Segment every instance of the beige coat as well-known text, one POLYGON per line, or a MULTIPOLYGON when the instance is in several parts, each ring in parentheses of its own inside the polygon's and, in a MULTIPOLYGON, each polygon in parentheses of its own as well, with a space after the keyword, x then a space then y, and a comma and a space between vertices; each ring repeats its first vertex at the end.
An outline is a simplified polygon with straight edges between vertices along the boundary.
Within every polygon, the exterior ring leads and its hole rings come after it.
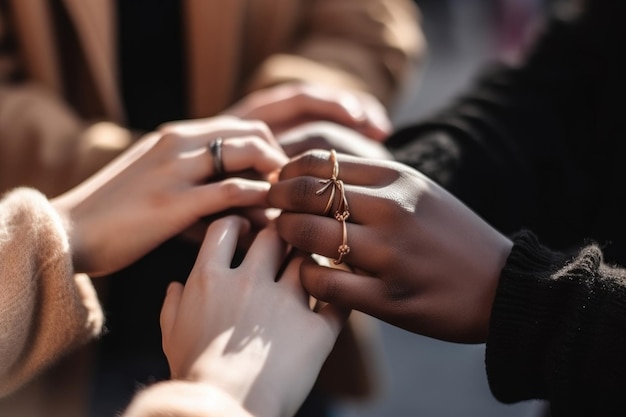
MULTIPOLYGON (((289 80, 315 81, 337 86, 369 91, 388 104, 408 70, 423 53, 423 38, 416 21, 416 10, 412 0, 184 0, 184 6, 188 91, 190 118, 215 115, 250 91, 289 80)), ((129 145, 133 137, 124 127, 124 110, 118 87, 115 17, 114 2, 110 0, 61 0, 64 11, 72 25, 75 36, 64 44, 55 42, 52 3, 47 0, 6 0, 7 10, 0 9, 0 190, 24 184, 34 186, 50 195, 55 195, 82 180, 129 145), (73 67, 72 83, 63 84, 64 72, 69 64, 73 67), (67 59, 60 63, 61 49, 67 59), (94 120, 112 122, 93 125, 94 120)))

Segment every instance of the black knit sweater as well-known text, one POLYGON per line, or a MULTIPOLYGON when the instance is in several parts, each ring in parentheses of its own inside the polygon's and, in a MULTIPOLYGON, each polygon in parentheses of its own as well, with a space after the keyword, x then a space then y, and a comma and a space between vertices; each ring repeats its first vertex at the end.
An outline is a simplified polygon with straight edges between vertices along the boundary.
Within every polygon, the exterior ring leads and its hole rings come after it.
POLYGON ((553 416, 591 415, 626 415, 626 336, 626 275, 623 270, 608 268, 601 261, 626 266, 626 102, 626 4, 624 0, 590 0, 584 8, 560 8, 551 16, 545 30, 524 63, 516 68, 498 64, 486 69, 470 91, 430 119, 399 130, 387 142, 396 159, 414 167, 439 182, 500 231, 512 235, 521 230, 533 230, 515 237, 515 245, 502 276, 493 310, 492 325, 487 346, 487 371, 493 394, 504 403, 534 398, 550 399, 553 416), (558 253, 539 245, 535 236, 543 243, 558 253))
POLYGON ((390 137, 388 144, 396 159, 414 167, 435 179, 504 233, 513 233, 523 228, 533 230, 543 242, 560 249, 578 247, 583 239, 592 239, 602 244, 606 259, 626 264, 626 217, 621 215, 626 205, 626 162, 626 105, 626 21, 626 2, 618 0, 592 0, 589 7, 577 16, 553 16, 547 30, 523 66, 516 68, 495 64, 480 76, 471 90, 430 119, 401 129, 390 137))
POLYGON ((490 331, 486 352, 486 363, 489 385, 496 398, 507 403, 530 399, 546 399, 550 401, 552 416, 626 416, 626 396, 623 391, 626 385, 626 270, 604 264, 601 250, 595 245, 586 246, 574 257, 553 251, 539 244, 535 236, 528 232, 524 232, 515 237, 515 244, 501 277, 492 314, 490 331))

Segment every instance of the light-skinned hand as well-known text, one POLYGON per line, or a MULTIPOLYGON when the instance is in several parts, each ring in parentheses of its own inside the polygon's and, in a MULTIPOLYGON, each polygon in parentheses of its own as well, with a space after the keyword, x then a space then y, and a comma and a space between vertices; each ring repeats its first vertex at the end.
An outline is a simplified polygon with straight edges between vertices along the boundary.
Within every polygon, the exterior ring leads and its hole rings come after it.
POLYGON ((276 137, 278 141, 288 156, 295 156, 311 149, 334 149, 338 152, 366 158, 383 159, 391 160, 392 156, 386 147, 380 142, 373 141, 354 129, 333 122, 323 121, 318 122, 311 122, 300 125, 283 132, 276 137))
POLYGON ((387 111, 377 98, 370 94, 362 91, 339 89, 324 85, 300 82, 293 82, 270 87, 251 93, 228 109, 224 113, 244 119, 257 119, 266 122, 274 133, 278 133, 307 122, 316 121, 331 121, 353 129, 374 141, 382 142, 387 138, 391 130, 391 124, 387 111))
POLYGON ((52 201, 53 205, 66 218, 76 271, 99 275, 110 273, 129 265, 166 240, 180 233, 203 217, 234 207, 266 207, 266 194, 270 185, 264 178, 282 166, 288 160, 265 124, 257 121, 246 121, 224 116, 203 120, 173 123, 165 126, 159 131, 148 134, 126 152, 80 185, 52 201), (222 155, 226 173, 253 170, 261 174, 261 180, 238 178, 216 179, 211 155, 207 146, 218 137, 223 137, 222 155))
MULTIPOLYGON (((351 250, 343 259, 355 272, 332 269, 306 262, 302 266, 301 279, 308 292, 316 298, 341 306, 358 310, 410 331, 449 341, 473 343, 484 341, 487 334, 491 308, 501 270, 513 244, 491 227, 453 196, 420 173, 400 163, 378 160, 370 160, 338 154, 340 180, 344 181, 350 215, 347 224, 347 242, 351 250)), ((341 223, 330 216, 322 216, 330 194, 315 195, 321 187, 320 181, 331 177, 332 169, 328 151, 315 150, 295 158, 282 169, 279 182, 273 185, 268 195, 270 204, 283 210, 277 221, 277 229, 285 240, 300 250, 336 258, 343 234, 341 223)))
POLYGON ((260 232, 239 267, 230 268, 240 237, 246 234, 249 226, 247 221, 237 216, 229 216, 215 221, 210 225, 195 265, 184 287, 176 281, 169 285, 161 316, 163 347, 170 366, 172 378, 188 380, 213 385, 227 393, 255 416, 291 416, 296 412, 312 387, 323 363, 330 352, 349 312, 329 305, 314 313, 309 305, 309 296, 302 287, 299 277, 300 255, 288 260, 284 272, 280 275, 288 253, 288 247, 280 238, 272 225, 260 232))

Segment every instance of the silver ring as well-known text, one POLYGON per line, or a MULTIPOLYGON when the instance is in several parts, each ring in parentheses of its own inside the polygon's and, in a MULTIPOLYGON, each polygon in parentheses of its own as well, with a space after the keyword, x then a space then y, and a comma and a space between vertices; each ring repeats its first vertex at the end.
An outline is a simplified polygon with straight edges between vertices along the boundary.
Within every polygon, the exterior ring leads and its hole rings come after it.
POLYGON ((216 176, 221 177, 224 173, 224 167, 222 153, 223 138, 219 137, 210 143, 209 148, 210 153, 212 157, 213 164, 213 168, 216 176))

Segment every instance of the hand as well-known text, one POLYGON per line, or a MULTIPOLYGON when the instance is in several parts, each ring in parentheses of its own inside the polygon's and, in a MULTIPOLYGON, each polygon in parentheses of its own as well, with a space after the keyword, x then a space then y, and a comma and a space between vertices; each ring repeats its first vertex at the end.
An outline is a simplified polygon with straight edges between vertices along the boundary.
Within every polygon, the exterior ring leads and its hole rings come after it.
POLYGON ((391 130, 391 123, 384 107, 375 97, 365 92, 344 90, 316 84, 293 82, 270 87, 251 93, 223 113, 246 119, 257 119, 266 122, 274 133, 278 133, 307 122, 314 121, 331 121, 356 130, 365 136, 375 141, 382 142, 387 138, 391 130))
MULTIPOLYGON (((345 182, 345 192, 350 214, 347 225, 347 243, 351 249, 343 259, 355 272, 327 268, 307 262, 302 265, 301 278, 304 286, 313 297, 336 305, 359 310, 410 331, 445 340, 459 342, 482 342, 486 339, 491 308, 499 276, 512 245, 510 241, 496 231, 450 194, 420 173, 399 163, 338 155, 339 169, 338 178, 345 182)), ((320 180, 331 177, 332 167, 327 151, 311 151, 294 159, 283 168, 278 182, 271 187, 268 197, 270 204, 283 210, 277 221, 278 232, 286 241, 301 250, 336 258, 343 235, 341 223, 322 214, 329 200, 330 190, 321 195, 315 194, 321 187, 320 180)))
POLYGON ((287 254, 287 247, 273 227, 263 230, 252 245, 240 266, 232 269, 231 264, 238 242, 238 237, 246 233, 249 225, 240 217, 230 216, 216 221, 210 226, 194 267, 184 287, 176 282, 170 284, 161 315, 163 347, 171 369, 172 377, 211 384, 228 393, 255 416, 289 416, 295 413, 310 390, 348 315, 346 311, 327 305, 316 313, 309 306, 309 296, 301 286, 298 273, 301 257, 289 261, 283 274, 275 281, 287 254))
POLYGON ((230 178, 219 181, 215 176, 212 157, 206 147, 217 137, 224 138, 222 152, 225 172, 253 169, 266 176, 278 169, 288 160, 265 125, 259 122, 242 121, 228 116, 194 122, 171 124, 142 138, 137 144, 82 184, 52 201, 58 211, 68 219, 75 271, 99 275, 110 273, 127 266, 166 240, 180 233, 203 217, 233 207, 266 207, 266 194, 269 188, 268 181, 230 178))
POLYGON ((288 156, 295 156, 311 149, 334 149, 339 152, 357 156, 378 159, 392 159, 391 153, 387 150, 383 144, 371 140, 355 130, 332 122, 321 121, 323 122, 312 122, 301 125, 284 132, 277 137, 278 141, 288 156))

